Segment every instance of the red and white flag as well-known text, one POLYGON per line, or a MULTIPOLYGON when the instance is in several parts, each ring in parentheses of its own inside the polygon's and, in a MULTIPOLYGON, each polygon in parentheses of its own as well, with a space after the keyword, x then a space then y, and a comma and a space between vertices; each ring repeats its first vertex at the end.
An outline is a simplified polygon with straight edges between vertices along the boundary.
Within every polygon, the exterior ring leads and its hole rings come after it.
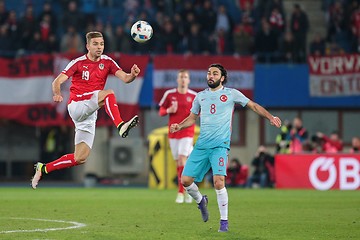
MULTIPOLYGON (((71 120, 68 115, 66 105, 69 94, 70 79, 65 82, 62 87, 62 92, 64 99, 63 103, 57 104, 53 102, 52 95, 52 82, 57 75, 62 71, 72 58, 60 55, 55 56, 43 54, 44 55, 34 55, 13 59, 4 59, 0 58, 0 63, 2 67, 0 70, 0 118, 4 119, 13 120, 26 125, 42 126, 68 124, 72 124, 71 120)), ((137 64, 142 71, 135 81, 130 84, 125 84, 114 76, 109 75, 105 89, 110 88, 114 90, 123 119, 127 119, 138 112, 138 101, 143 81, 144 73, 149 60, 149 56, 138 56, 122 55, 120 56, 111 56, 120 66, 124 71, 129 72, 132 65, 137 64)), ((104 114, 100 111, 98 117, 98 125, 105 125, 112 124, 111 120, 104 114)))
POLYGON ((308 61, 310 76, 309 88, 311 97, 337 97, 360 96, 360 55, 356 54, 350 54, 346 55, 333 56, 321 57, 309 57, 308 61))

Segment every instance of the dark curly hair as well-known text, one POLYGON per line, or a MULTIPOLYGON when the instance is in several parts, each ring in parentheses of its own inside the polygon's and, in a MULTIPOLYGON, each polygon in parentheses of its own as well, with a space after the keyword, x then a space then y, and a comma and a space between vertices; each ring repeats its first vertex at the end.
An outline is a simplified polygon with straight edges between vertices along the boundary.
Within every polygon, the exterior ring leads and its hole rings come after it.
POLYGON ((209 68, 213 67, 218 68, 221 72, 221 76, 224 76, 224 82, 223 80, 222 85, 225 85, 227 82, 227 72, 225 68, 220 64, 218 63, 213 63, 215 64, 211 64, 209 67, 209 68))

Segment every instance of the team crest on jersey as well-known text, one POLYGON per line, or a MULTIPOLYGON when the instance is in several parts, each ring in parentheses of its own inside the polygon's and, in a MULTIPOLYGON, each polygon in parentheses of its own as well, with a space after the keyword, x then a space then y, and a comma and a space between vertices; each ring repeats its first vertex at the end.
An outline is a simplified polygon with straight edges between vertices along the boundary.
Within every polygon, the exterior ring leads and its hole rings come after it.
POLYGON ((187 99, 187 102, 191 102, 192 100, 192 98, 191 97, 187 97, 186 101, 187 99))
POLYGON ((228 98, 226 95, 222 95, 221 94, 220 99, 222 102, 226 102, 228 98))
POLYGON ((102 70, 104 69, 104 64, 102 63, 99 64, 99 69, 102 70))

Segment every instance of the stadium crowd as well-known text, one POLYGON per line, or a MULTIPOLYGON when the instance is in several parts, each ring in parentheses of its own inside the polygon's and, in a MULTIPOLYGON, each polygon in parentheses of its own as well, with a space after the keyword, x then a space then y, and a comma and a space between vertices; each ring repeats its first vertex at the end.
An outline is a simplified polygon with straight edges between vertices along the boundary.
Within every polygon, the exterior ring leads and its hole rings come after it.
POLYGON ((318 35, 307 44, 307 36, 310 26, 307 14, 299 4, 295 4, 291 13, 285 11, 282 0, 195 0, 175 1, 129 0, 123 1, 101 0, 66 0, 40 1, 17 5, 11 1, 0 0, 0 56, 12 57, 18 54, 37 53, 76 53, 85 51, 85 41, 82 37, 84 33, 90 30, 95 30, 103 32, 106 42, 106 52, 166 54, 170 53, 183 54, 252 55, 260 62, 289 62, 298 63, 305 62, 307 54, 323 55, 328 54, 339 54, 347 52, 358 52, 359 48, 360 17, 359 0, 323 0, 325 13, 327 17, 327 36, 318 35), (138 19, 146 20, 153 26, 155 34, 152 40, 145 44, 137 44, 131 38, 129 33, 131 25, 138 19), (290 18, 285 17, 288 13, 290 18))

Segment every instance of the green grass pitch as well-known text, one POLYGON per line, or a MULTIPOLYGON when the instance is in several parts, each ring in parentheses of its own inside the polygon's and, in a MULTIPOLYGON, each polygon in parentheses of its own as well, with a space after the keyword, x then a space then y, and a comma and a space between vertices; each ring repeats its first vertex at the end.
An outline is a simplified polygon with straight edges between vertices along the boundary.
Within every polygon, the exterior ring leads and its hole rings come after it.
POLYGON ((168 239, 172 240, 181 239, 226 239, 259 240, 272 239, 276 240, 345 239, 360 239, 360 191, 325 191, 303 190, 260 190, 228 189, 229 197, 229 233, 218 233, 219 215, 215 192, 211 189, 201 189, 202 193, 208 195, 210 218, 208 222, 202 222, 200 213, 195 203, 189 204, 175 204, 176 190, 153 190, 142 188, 52 188, 40 186, 36 191, 30 188, 0 188, 0 239, 52 239, 86 240, 97 239, 101 240, 132 239, 168 239), (42 232, 30 232, 25 230, 43 229, 66 228, 62 230, 42 232), (68 222, 75 222, 87 225, 80 228, 66 229, 74 225, 68 222), (33 219, 56 220, 57 222, 35 220, 33 219))

